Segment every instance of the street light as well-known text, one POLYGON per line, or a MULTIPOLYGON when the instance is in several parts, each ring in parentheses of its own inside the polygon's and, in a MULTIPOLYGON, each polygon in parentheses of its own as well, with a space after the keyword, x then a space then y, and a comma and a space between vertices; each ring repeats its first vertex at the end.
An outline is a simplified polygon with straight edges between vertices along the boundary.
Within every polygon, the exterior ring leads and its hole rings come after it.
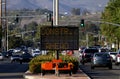
POLYGON ((8 45, 6 47, 8 52, 9 46, 9 32, 8 34, 9 30, 9 26, 8 28, 9 24, 11 24, 11 22, 7 22, 7 23, 6 26, 7 24, 6 30, 7 28, 7 33, 6 38, 7 36, 6 43, 7 41, 6 45, 8 45))

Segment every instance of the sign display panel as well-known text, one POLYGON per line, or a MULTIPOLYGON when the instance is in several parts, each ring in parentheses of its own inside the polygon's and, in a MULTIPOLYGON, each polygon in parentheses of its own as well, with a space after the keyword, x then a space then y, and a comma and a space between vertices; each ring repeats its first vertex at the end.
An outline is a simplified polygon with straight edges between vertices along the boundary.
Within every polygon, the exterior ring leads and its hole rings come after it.
POLYGON ((41 39, 41 49, 44 50, 75 50, 79 48, 79 31, 78 27, 73 27, 63 26, 65 27, 61 26, 56 26, 58 27, 42 27, 40 31, 41 39))

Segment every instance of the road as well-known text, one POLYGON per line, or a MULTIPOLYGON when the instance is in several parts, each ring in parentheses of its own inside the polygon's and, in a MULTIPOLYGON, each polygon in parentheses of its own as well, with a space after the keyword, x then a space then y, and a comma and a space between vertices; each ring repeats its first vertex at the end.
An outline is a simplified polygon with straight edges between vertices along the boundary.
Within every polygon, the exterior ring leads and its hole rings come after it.
POLYGON ((99 67, 98 69, 98 67, 93 70, 94 69, 91 69, 90 63, 88 63, 84 65, 80 65, 80 67, 85 73, 91 77, 91 79, 120 79, 120 64, 119 66, 115 66, 113 62, 113 69, 111 70, 107 68, 103 67, 99 67))
POLYGON ((2 61, 0 61, 0 79, 24 79, 24 74, 28 69, 28 64, 26 63, 22 64, 16 63, 10 63, 9 59, 2 61))
MULTIPOLYGON (((24 79, 24 74, 28 69, 28 63, 18 64, 20 63, 10 63, 9 59, 2 61, 0 61, 0 79, 24 79)), ((113 63, 113 68, 114 69, 110 70, 107 68, 101 68, 103 67, 99 68, 95 68, 94 70, 91 69, 90 64, 91 63, 86 63, 85 65, 81 65, 80 63, 80 69, 81 69, 88 75, 93 79, 120 79, 120 64, 119 66, 115 66, 113 63)))

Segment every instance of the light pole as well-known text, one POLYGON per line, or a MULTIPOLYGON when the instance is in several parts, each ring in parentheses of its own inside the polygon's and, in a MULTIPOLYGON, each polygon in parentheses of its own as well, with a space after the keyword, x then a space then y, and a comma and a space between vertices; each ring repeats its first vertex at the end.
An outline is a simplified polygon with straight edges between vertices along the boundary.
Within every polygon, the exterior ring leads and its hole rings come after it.
POLYGON ((55 25, 55 14, 56 16, 55 11, 55 1, 57 0, 53 0, 53 25, 55 25))
POLYGON ((7 42, 7 52, 9 48, 9 25, 15 25, 15 23, 7 22, 7 36, 6 34, 7 38, 6 40, 7 42))
POLYGON ((89 37, 87 32, 86 34, 86 43, 87 49, 89 46, 89 37))

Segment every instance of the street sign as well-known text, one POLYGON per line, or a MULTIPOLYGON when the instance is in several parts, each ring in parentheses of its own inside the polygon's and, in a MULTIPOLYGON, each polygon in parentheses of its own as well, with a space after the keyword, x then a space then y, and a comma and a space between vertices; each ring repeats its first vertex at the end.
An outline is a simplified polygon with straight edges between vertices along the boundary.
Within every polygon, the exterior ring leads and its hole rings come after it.
POLYGON ((78 51, 79 45, 79 31, 78 27, 73 26, 75 27, 65 26, 59 26, 55 27, 42 27, 40 31, 41 33, 40 32, 41 36, 41 49, 44 50, 76 50, 77 49, 78 51))

